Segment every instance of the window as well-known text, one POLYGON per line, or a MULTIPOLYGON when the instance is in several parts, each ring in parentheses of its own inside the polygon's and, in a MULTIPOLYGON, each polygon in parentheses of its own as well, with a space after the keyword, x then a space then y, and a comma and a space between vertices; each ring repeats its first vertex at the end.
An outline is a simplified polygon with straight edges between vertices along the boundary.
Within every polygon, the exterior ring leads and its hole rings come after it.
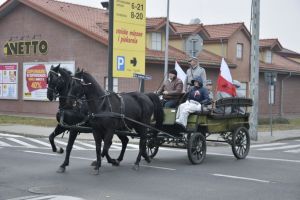
POLYGON ((192 41, 191 39, 192 45, 192 50, 191 55, 192 53, 192 57, 197 57, 198 50, 197 46, 198 42, 198 40, 193 39, 192 41))
POLYGON ((157 50, 161 51, 162 49, 162 37, 161 33, 152 33, 151 36, 151 47, 153 50, 157 50))
MULTIPOLYGON (((118 78, 113 78, 113 92, 116 92, 117 94, 118 90, 118 78)), ((108 79, 109 78, 105 77, 105 89, 108 90, 108 79)))
POLYGON ((269 50, 268 49, 265 53, 265 62, 268 63, 272 63, 272 52, 269 50))
POLYGON ((241 59, 242 59, 243 55, 243 44, 239 43, 237 43, 236 50, 236 58, 241 59))

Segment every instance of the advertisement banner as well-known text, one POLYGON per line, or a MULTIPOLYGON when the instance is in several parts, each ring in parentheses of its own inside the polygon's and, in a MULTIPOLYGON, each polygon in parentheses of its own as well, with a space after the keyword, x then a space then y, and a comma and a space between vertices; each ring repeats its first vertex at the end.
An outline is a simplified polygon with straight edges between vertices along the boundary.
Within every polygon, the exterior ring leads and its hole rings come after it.
POLYGON ((146 0, 123 0, 121 1, 115 1, 114 6, 113 29, 113 67, 112 71, 113 73, 113 77, 133 78, 135 73, 140 74, 145 74, 145 58, 146 36, 146 0))
POLYGON ((75 70, 75 62, 73 61, 64 61, 60 62, 52 62, 42 63, 38 62, 30 63, 24 63, 23 66, 23 99, 26 100, 30 100, 47 101, 47 77, 48 73, 50 70, 51 66, 57 66, 59 63, 61 68, 64 68, 70 71, 74 74, 75 70))
POLYGON ((0 99, 18 99, 18 64, 16 63, 0 63, 0 99))

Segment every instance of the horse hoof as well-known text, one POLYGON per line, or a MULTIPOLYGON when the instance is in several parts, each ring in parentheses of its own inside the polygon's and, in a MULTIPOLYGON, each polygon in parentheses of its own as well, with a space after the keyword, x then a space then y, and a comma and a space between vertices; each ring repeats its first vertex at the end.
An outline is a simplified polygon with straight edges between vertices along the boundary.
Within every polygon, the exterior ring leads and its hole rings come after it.
POLYGON ((94 175, 99 175, 99 169, 94 169, 91 174, 94 175))
POLYGON ((97 162, 98 161, 93 161, 91 164, 91 166, 96 166, 97 162))
POLYGON ((60 173, 64 173, 65 172, 65 168, 63 167, 59 167, 59 169, 55 172, 60 173))
POLYGON ((132 168, 133 170, 138 171, 139 171, 139 165, 135 164, 132 168))
POLYGON ((148 157, 146 157, 145 160, 148 164, 149 163, 151 162, 151 159, 148 157))
POLYGON ((59 151, 56 152, 59 154, 63 154, 64 153, 64 149, 60 147, 59 151))
POLYGON ((120 164, 120 162, 119 161, 114 159, 115 160, 112 160, 111 164, 114 166, 119 166, 120 164))

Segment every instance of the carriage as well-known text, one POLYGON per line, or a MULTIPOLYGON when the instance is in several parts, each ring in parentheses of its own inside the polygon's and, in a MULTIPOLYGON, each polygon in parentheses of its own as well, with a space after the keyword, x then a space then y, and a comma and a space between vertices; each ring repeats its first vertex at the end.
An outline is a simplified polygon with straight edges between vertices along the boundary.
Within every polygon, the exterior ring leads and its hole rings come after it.
MULTIPOLYGON (((116 113, 111 113, 97 114, 92 117, 105 117, 109 114, 114 118, 124 117, 128 120, 146 127, 147 129, 147 154, 152 159, 155 157, 159 150, 159 146, 166 146, 187 149, 187 153, 189 160, 192 164, 201 164, 206 156, 207 141, 211 142, 226 143, 230 145, 234 156, 238 159, 244 159, 248 155, 250 148, 249 121, 250 112, 238 113, 236 108, 242 108, 246 111, 253 103, 251 98, 241 98, 231 97, 221 99, 215 102, 215 107, 222 108, 223 112, 216 112, 203 106, 201 111, 190 114, 188 120, 187 127, 183 128, 175 123, 176 114, 177 108, 164 108, 164 121, 162 127, 159 129, 154 128, 154 123, 150 126, 118 114, 116 113), (218 135, 217 139, 209 139, 211 135, 218 135), (230 112, 229 114, 224 111, 229 108, 230 112), (155 131, 160 133, 154 136, 155 131)), ((117 135, 130 136, 134 139, 139 137, 134 130, 114 130, 117 135)), ((60 123, 66 128, 73 128, 80 129, 83 131, 91 131, 90 127, 75 126, 77 127, 65 125, 62 117, 60 123)))
POLYGON ((252 99, 246 98, 226 98, 216 101, 215 106, 218 107, 228 108, 232 111, 229 115, 223 112, 216 113, 212 110, 203 109, 198 112, 190 114, 186 130, 175 124, 176 109, 164 108, 165 118, 162 128, 157 137, 153 137, 148 133, 147 148, 148 155, 152 158, 157 154, 160 146, 165 145, 186 148, 189 160, 193 164, 200 164, 204 159, 206 155, 206 141, 227 143, 231 146, 234 156, 238 159, 242 159, 246 157, 250 148, 250 138, 248 130, 249 128, 249 113, 245 112, 244 113, 234 112, 236 108, 244 107, 246 111, 248 106, 252 106, 252 99), (219 134, 219 139, 211 140, 213 139, 208 139, 211 134, 219 134))

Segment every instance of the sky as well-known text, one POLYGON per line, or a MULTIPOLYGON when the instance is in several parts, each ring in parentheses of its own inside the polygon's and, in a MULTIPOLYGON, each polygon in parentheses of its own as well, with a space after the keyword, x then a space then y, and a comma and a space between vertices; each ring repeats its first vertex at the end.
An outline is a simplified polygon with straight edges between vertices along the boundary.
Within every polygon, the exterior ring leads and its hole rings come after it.
MULTIPOLYGON (((218 24, 238 22, 244 22, 250 32, 251 6, 252 0, 169 0, 170 4, 170 10, 169 15, 171 21, 188 24, 192 19, 199 18, 204 25, 213 24, 218 24)), ((283 47, 300 53, 300 28, 299 24, 300 14, 300 0, 260 0, 260 39, 277 38, 283 47)), ((147 17, 166 17, 167 13, 167 0, 146 0, 146 13, 147 17)), ((60 0, 67 2, 101 8, 101 2, 107 0, 60 0)), ((1 5, 6 0, 0 0, 1 5)))

